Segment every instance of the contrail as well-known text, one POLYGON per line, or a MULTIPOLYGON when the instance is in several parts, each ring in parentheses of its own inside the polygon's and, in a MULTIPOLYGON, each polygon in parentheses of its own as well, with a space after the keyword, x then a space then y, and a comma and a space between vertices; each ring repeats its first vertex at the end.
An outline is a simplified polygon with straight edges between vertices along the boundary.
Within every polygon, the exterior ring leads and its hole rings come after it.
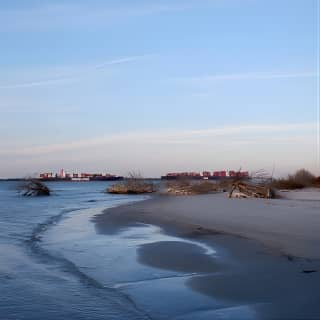
POLYGON ((145 56, 134 56, 122 58, 117 59, 108 61, 88 68, 84 70, 70 74, 65 74, 61 75, 51 78, 43 80, 26 82, 22 83, 5 85, 0 85, 0 89, 10 89, 23 88, 43 86, 62 83, 66 81, 76 80, 84 75, 88 74, 97 70, 105 69, 109 66, 114 65, 127 63, 135 61, 145 57, 145 56))

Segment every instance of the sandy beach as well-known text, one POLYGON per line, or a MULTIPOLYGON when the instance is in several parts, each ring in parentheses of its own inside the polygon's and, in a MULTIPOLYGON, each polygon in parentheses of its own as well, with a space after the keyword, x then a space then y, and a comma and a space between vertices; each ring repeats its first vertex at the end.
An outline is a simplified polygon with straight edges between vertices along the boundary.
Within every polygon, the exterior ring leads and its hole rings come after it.
POLYGON ((139 263, 165 270, 179 270, 193 275, 185 283, 190 289, 213 299, 214 303, 209 317, 236 319, 271 319, 318 319, 320 315, 319 297, 320 273, 320 236, 319 232, 320 222, 320 199, 317 192, 310 195, 311 191, 305 194, 289 192, 283 195, 288 198, 267 200, 255 199, 228 199, 225 194, 217 194, 185 197, 161 196, 145 201, 109 209, 92 219, 98 234, 115 235, 130 227, 137 227, 149 224, 159 226, 166 234, 203 243, 213 248, 217 254, 207 255, 202 248, 177 241, 160 241, 141 245, 137 251, 139 263), (248 308, 252 314, 244 313, 239 308, 248 308), (223 305, 215 303, 219 300, 223 305))
MULTIPOLYGON (((262 200, 258 199, 228 199, 225 194, 217 194, 186 197, 172 197, 160 196, 154 199, 140 203, 120 207, 108 211, 108 220, 104 221, 104 217, 97 217, 99 223, 97 228, 109 229, 109 232, 116 232, 120 228, 138 223, 158 224, 169 230, 178 225, 180 232, 185 228, 197 232, 214 232, 230 234, 260 241, 268 247, 283 254, 305 258, 320 259, 320 192, 318 192, 318 200, 315 200, 314 191, 312 200, 305 200, 299 191, 284 194, 291 198, 299 198, 299 200, 285 199, 262 200)), ((307 198, 310 193, 304 192, 307 198)))

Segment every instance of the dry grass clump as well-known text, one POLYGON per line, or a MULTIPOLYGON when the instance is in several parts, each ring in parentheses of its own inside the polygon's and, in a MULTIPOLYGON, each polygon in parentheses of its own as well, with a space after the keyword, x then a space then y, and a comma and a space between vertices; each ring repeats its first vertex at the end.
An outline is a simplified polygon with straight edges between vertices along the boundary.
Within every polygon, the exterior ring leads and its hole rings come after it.
POLYGON ((44 183, 36 179, 27 179, 26 182, 19 186, 18 185, 18 189, 22 194, 24 196, 49 196, 51 191, 50 190, 44 183))
POLYGON ((229 190, 231 189, 234 182, 239 180, 231 180, 227 179, 223 179, 216 182, 216 184, 217 188, 221 190, 229 190))
POLYGON ((203 181, 203 182, 192 184, 191 187, 192 192, 193 192, 196 194, 207 194, 212 192, 216 192, 219 190, 218 186, 214 183, 209 182, 207 181, 203 181))
POLYGON ((210 182, 206 181, 202 181, 198 182, 192 181, 185 179, 180 179, 173 182, 167 182, 166 184, 166 188, 165 193, 167 194, 180 195, 189 195, 208 194, 214 192, 220 191, 220 190, 219 186, 215 183, 210 182))
POLYGON ((179 179, 174 181, 170 181, 166 183, 165 191, 164 192, 165 194, 180 195, 191 195, 191 184, 190 180, 186 179, 182 178, 184 179, 179 179))
POLYGON ((288 177, 286 178, 278 179, 274 179, 272 183, 272 186, 278 189, 301 189, 307 187, 315 187, 320 186, 320 184, 317 184, 318 178, 316 178, 313 174, 308 171, 304 169, 301 169, 297 171, 292 175, 288 175, 288 177))
POLYGON ((133 172, 130 172, 128 176, 123 182, 114 184, 109 188, 107 189, 107 193, 116 194, 138 194, 151 193, 156 191, 155 188, 154 184, 149 182, 147 183, 141 175, 141 174, 133 172))

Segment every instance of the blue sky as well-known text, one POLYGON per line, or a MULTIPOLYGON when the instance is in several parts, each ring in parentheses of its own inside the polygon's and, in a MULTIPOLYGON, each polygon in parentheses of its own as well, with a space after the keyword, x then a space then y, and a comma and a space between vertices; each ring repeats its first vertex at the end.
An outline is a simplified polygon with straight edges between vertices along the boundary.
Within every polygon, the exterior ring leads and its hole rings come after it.
POLYGON ((131 170, 140 170, 143 174, 156 176, 174 170, 228 169, 241 167, 251 170, 275 166, 278 173, 283 174, 300 167, 306 167, 320 174, 317 153, 317 83, 319 75, 317 68, 317 41, 319 0, 269 0, 225 0, 91 1, 45 0, 11 1, 1 0, 0 5, 0 120, 0 177, 26 175, 41 171, 65 169, 108 171, 124 174, 131 170))

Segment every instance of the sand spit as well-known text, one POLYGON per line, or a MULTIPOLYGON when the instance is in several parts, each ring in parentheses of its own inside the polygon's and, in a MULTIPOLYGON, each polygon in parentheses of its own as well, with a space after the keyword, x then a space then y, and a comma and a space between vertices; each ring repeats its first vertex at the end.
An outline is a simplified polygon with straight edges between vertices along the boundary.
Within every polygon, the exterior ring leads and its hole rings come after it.
MULTIPOLYGON (((189 243, 174 241, 157 241, 141 245, 137 250, 137 259, 139 263, 154 268, 182 272, 190 275, 185 278, 185 286, 195 292, 212 299, 209 309, 200 311, 192 308, 193 304, 189 302, 191 310, 180 319, 225 319, 318 319, 320 315, 319 296, 320 274, 319 243, 320 201, 275 199, 228 199, 225 193, 196 196, 161 196, 142 202, 105 210, 104 214, 96 215, 93 219, 97 233, 114 235, 132 227, 144 226, 150 224, 160 226, 164 232, 184 239, 203 243, 207 246, 214 248, 215 254, 209 255, 200 247, 189 243)), ((138 284, 128 289, 129 293, 142 308, 151 306, 146 301, 146 295, 151 305, 155 303, 152 298, 161 295, 167 306, 172 304, 176 306, 182 304, 180 296, 174 295, 175 282, 174 278, 165 280, 166 286, 162 286, 160 280, 148 284, 138 284), (142 299, 140 293, 142 289, 144 293, 142 299)), ((173 311, 169 308, 160 312, 176 314, 177 306, 173 311)))
MULTIPOLYGON (((102 215, 95 218, 98 223, 96 227, 98 231, 106 232, 106 231, 115 233, 119 229, 140 223, 158 224, 168 230, 176 229, 180 234, 193 232, 226 233, 260 241, 265 245, 283 254, 305 258, 314 259, 320 259, 320 201, 317 201, 313 190, 312 201, 304 200, 303 195, 296 195, 292 192, 286 192, 285 196, 300 197, 300 200, 278 199, 228 199, 225 194, 217 194, 175 197, 169 196, 161 196, 139 203, 123 206, 106 211, 108 216, 113 219, 107 219, 102 215)), ((304 192, 306 197, 308 193, 304 192)), ((320 193, 318 199, 320 200, 320 193)))

